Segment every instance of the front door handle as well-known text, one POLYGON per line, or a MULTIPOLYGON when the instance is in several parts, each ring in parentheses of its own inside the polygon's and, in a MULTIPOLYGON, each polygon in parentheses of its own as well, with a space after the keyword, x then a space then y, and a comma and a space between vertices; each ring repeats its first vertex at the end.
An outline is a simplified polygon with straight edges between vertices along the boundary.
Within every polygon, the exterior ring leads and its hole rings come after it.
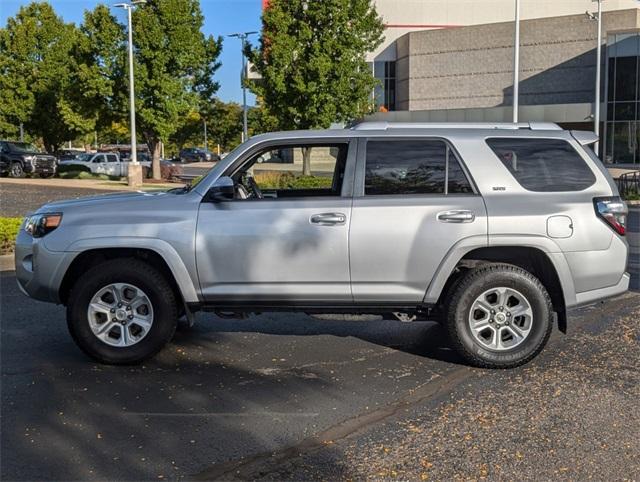
POLYGON ((346 220, 346 215, 342 213, 320 213, 322 214, 311 215, 310 222, 314 224, 325 225, 338 225, 345 224, 346 220))
POLYGON ((442 222, 453 223, 470 223, 475 220, 475 216, 474 212, 467 210, 454 210, 442 212, 437 215, 438 220, 442 222))

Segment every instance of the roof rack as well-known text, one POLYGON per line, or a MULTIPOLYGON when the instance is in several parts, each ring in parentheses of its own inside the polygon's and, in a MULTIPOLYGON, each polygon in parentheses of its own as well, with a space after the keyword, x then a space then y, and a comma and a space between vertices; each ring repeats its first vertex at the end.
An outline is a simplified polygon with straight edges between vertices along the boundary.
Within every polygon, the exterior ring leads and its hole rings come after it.
POLYGON ((538 130, 563 130, 557 124, 549 122, 508 123, 472 122, 463 123, 453 122, 434 123, 426 122, 409 122, 365 121, 353 126, 352 130, 380 130, 403 129, 498 129, 519 130, 517 129, 538 130))

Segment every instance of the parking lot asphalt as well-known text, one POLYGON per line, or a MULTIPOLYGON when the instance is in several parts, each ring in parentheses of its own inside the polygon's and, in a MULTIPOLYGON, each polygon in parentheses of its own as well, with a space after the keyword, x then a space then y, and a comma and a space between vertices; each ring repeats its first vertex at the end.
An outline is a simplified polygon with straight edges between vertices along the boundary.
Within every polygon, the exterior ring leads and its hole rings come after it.
MULTIPOLYGON (((193 480, 268 479, 287 480, 384 479, 437 480, 457 478, 603 480, 636 479, 640 473, 640 410, 640 293, 634 293, 571 313, 568 335, 555 332, 547 349, 527 367, 505 371, 477 370, 464 366, 449 348, 437 324, 423 322, 322 320, 299 314, 265 314, 241 320, 228 320, 200 314, 194 328, 180 330, 171 344, 154 359, 138 367, 108 367, 91 362, 76 348, 66 330, 64 308, 30 300, 18 291, 13 271, 0 274, 0 345, 2 420, 0 439, 0 480, 193 480)), ((639 209, 633 209, 629 222, 632 253, 638 253, 639 209)), ((638 258, 632 258, 633 286, 638 290, 638 258)))
POLYGON ((31 185, 27 183, 23 184, 13 184, 2 184, 0 191, 0 216, 7 217, 21 217, 47 203, 56 200, 73 198, 107 193, 104 189, 72 188, 56 188, 31 185))

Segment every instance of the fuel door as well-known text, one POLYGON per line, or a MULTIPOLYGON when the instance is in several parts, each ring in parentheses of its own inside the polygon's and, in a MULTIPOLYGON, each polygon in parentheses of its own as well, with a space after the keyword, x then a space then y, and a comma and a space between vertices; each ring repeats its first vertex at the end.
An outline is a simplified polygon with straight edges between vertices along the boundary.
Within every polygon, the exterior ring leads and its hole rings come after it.
POLYGON ((547 234, 550 238, 554 238, 558 239, 563 238, 570 238, 573 234, 573 221, 569 216, 558 215, 547 218, 547 234))

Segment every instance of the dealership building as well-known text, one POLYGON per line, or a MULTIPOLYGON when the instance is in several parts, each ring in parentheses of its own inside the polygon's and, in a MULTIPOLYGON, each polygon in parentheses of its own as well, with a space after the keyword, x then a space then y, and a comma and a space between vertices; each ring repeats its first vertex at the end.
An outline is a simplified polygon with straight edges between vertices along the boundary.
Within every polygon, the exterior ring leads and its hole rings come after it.
MULTIPOLYGON (((375 0, 376 6, 386 25, 384 43, 367 57, 375 76, 381 81, 374 94, 378 112, 370 117, 376 120, 399 121, 475 121, 508 122, 512 121, 514 46, 514 0, 375 0)), ((591 0, 521 0, 520 49, 519 120, 555 122, 566 128, 593 130, 596 72, 597 22, 585 12, 597 10, 597 3, 591 0)), ((640 2, 633 0, 603 0, 603 40, 601 74, 601 131, 600 156, 608 163, 639 166, 640 159, 640 2)))

